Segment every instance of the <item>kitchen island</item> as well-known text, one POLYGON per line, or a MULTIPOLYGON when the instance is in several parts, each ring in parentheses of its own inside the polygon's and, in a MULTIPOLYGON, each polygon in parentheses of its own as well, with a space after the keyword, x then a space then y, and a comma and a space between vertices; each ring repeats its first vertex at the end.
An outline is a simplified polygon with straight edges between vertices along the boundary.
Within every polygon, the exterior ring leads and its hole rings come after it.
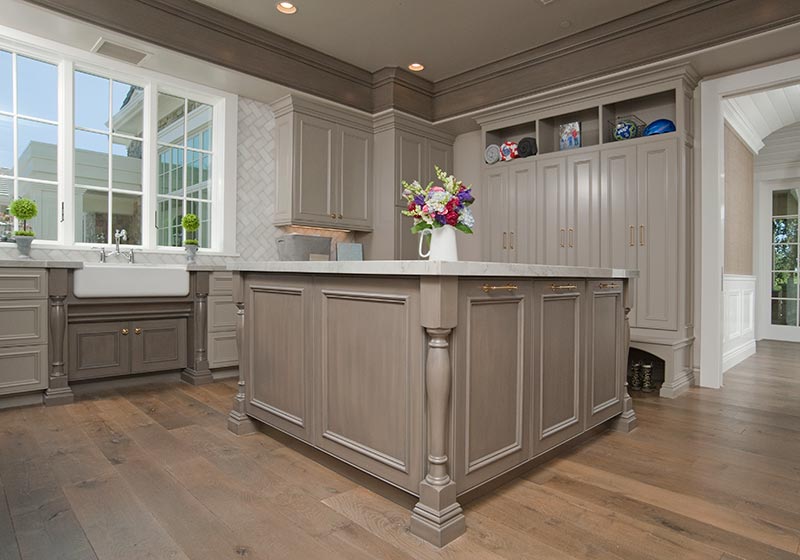
POLYGON ((419 498, 411 516, 411 532, 441 547, 463 533, 466 525, 458 497, 525 468, 562 445, 607 422, 617 429, 630 430, 636 421, 626 389, 628 282, 637 272, 613 269, 473 262, 367 261, 359 262, 278 262, 233 264, 240 372, 239 387, 229 419, 229 429, 240 435, 256 430, 259 422, 270 425, 419 498))

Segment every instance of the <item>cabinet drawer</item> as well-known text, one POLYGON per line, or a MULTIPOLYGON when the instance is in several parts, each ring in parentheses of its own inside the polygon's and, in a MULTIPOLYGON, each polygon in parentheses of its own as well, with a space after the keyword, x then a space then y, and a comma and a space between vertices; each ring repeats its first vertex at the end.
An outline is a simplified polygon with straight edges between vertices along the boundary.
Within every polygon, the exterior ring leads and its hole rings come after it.
POLYGON ((231 331, 236 329, 236 309, 231 296, 210 296, 208 299, 208 331, 212 332, 231 331))
POLYGON ((208 352, 209 368, 232 367, 238 365, 238 352, 235 332, 220 332, 209 334, 208 347, 208 352))
POLYGON ((209 296, 232 296, 233 290, 233 272, 215 272, 210 275, 209 296))
POLYGON ((47 344, 47 300, 31 300, 9 301, 0 302, 0 347, 47 344))
POLYGON ((35 299, 47 297, 47 271, 43 269, 9 268, 0 268, 0 299, 35 299))
POLYGON ((124 375, 130 373, 130 340, 133 335, 130 331, 128 322, 106 322, 70 325, 68 331, 69 373, 69 380, 89 379, 119 375, 124 375))
POLYGON ((136 321, 131 323, 131 373, 138 373, 173 370, 186 368, 187 362, 187 324, 186 319, 162 319, 164 320, 136 321))
POLYGON ((6 348, 0 348, 0 395, 33 391, 47 388, 48 373, 47 352, 47 345, 6 348))

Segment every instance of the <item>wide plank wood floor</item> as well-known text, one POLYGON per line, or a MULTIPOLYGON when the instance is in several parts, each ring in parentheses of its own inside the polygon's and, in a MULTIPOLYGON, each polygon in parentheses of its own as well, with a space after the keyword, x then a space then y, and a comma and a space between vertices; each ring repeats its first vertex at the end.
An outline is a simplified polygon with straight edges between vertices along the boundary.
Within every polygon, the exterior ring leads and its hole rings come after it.
POLYGON ((226 430, 226 417, 235 388, 232 380, 198 388, 171 381, 124 389, 97 389, 70 406, 47 408, 34 407, 0 412, 0 559, 84 560, 173 559, 544 559, 800 559, 800 344, 760 342, 758 354, 728 373, 724 390, 694 389, 675 401, 635 394, 640 427, 630 435, 607 433, 466 506, 468 533, 440 551, 408 533, 409 510, 344 476, 348 471, 327 469, 284 438, 259 434, 238 438, 226 430))

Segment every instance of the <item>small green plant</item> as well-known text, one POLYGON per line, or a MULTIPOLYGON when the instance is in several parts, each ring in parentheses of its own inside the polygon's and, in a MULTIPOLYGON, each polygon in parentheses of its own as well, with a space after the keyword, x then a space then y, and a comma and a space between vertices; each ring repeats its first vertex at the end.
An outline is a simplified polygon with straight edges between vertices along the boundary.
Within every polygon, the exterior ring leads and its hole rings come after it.
POLYGON ((188 233, 184 241, 184 245, 192 245, 197 246, 199 243, 194 234, 200 227, 200 221, 197 215, 189 212, 188 214, 184 215, 181 221, 182 228, 188 233))
POLYGON ((22 222, 22 226, 20 230, 15 231, 15 236, 35 236, 34 232, 28 229, 27 221, 37 216, 38 210, 36 203, 32 200, 25 198, 20 198, 13 201, 8 208, 9 213, 22 222))

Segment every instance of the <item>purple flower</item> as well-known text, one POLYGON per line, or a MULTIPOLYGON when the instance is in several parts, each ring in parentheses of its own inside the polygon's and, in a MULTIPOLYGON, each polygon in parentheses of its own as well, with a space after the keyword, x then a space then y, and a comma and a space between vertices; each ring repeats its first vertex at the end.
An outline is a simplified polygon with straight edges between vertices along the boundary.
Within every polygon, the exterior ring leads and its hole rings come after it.
POLYGON ((415 205, 416 204, 421 207, 425 205, 425 201, 424 197, 420 195, 416 195, 414 198, 415 205))
POLYGON ((474 197, 471 195, 471 191, 469 190, 465 190, 458 193, 457 196, 460 202, 465 203, 470 203, 474 201, 474 197))
POLYGON ((446 216, 443 214, 438 214, 435 216, 435 220, 441 225, 445 225, 446 223, 446 216))

